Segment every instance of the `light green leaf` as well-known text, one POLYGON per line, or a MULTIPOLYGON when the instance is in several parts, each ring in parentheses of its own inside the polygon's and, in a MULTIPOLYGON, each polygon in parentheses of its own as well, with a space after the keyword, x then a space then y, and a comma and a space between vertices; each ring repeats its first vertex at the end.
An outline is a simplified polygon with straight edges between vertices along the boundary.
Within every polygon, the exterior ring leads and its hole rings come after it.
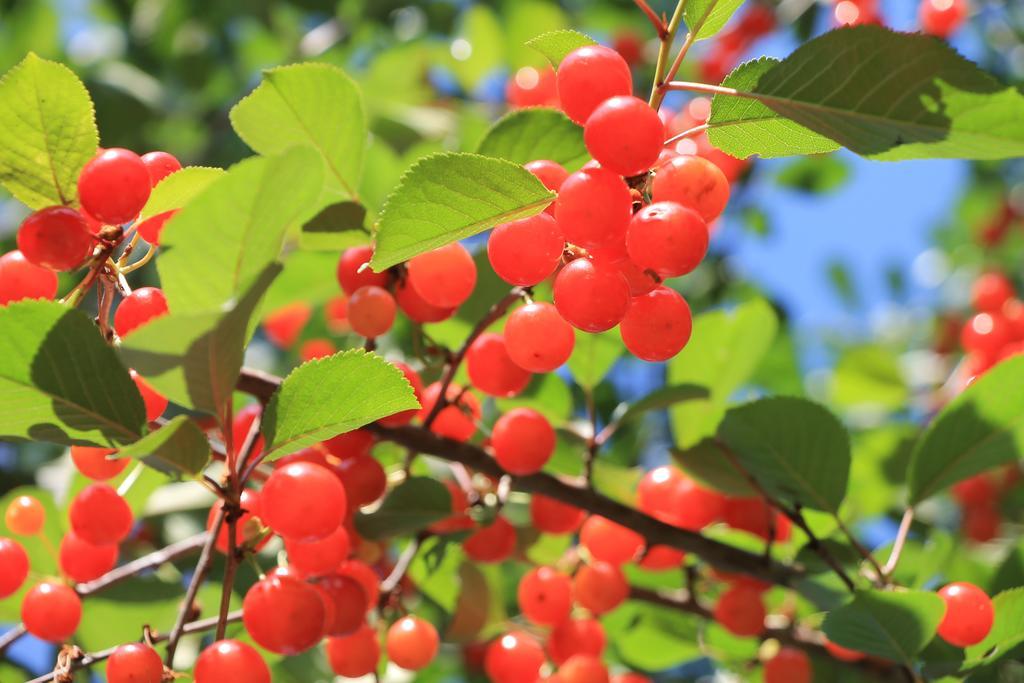
POLYGON ((448 489, 437 480, 425 477, 413 477, 405 481, 389 493, 379 508, 369 514, 360 512, 355 519, 356 528, 361 536, 374 540, 413 533, 423 529, 433 523, 451 515, 451 498, 448 489))
POLYGON ((836 417, 824 407, 805 399, 786 397, 761 399, 729 410, 719 427, 718 436, 763 487, 781 499, 808 508, 836 513, 845 495, 850 466, 850 446, 848 433, 836 417))
POLYGON ((441 153, 422 158, 408 170, 383 207, 377 227, 376 246, 371 266, 378 272, 419 254, 476 234, 498 224, 539 214, 556 196, 547 190, 537 178, 517 164, 504 160, 466 153, 441 153))
POLYGON ((305 302, 312 306, 320 305, 340 294, 335 274, 338 261, 338 253, 304 251, 293 251, 285 258, 283 270, 270 287, 264 300, 261 305, 261 312, 272 312, 286 305, 298 302, 305 302))
POLYGON ((696 40, 708 39, 718 33, 727 23, 736 10, 742 5, 744 0, 689 0, 684 7, 684 16, 685 22, 690 32, 696 34, 696 40))
POLYGON ((264 413, 262 428, 266 443, 265 460, 270 461, 395 413, 420 407, 411 387, 402 372, 379 356, 359 349, 354 349, 304 363, 289 374, 272 397, 264 413))
POLYGON ((875 345, 866 345, 848 349, 842 354, 836 366, 831 385, 832 400, 838 405, 844 407, 876 407, 891 410, 901 410, 910 395, 902 374, 898 359, 894 353, 883 347, 875 345))
POLYGON ((262 83, 251 93, 232 108, 230 118, 234 129, 247 145, 261 155, 279 154, 296 145, 310 146, 318 152, 325 167, 324 181, 329 195, 339 199, 356 198, 368 132, 362 97, 357 85, 345 72, 336 66, 318 63, 307 63, 284 66, 265 71, 262 83))
POLYGON ((482 155, 501 158, 520 164, 540 159, 555 161, 571 171, 579 169, 590 157, 583 140, 583 129, 557 110, 545 108, 527 108, 514 111, 499 119, 487 132, 476 151, 482 155))
POLYGON ((668 363, 668 384, 693 384, 706 387, 711 393, 707 400, 696 399, 673 407, 670 411, 673 432, 678 446, 685 449, 714 434, 729 399, 752 375, 768 352, 778 329, 778 320, 770 305, 762 299, 755 299, 738 306, 733 312, 717 311, 702 314, 695 317, 692 337, 687 346, 668 363))
POLYGON ((88 92, 74 73, 64 65, 41 58, 30 52, 22 62, 6 73, 0 81, 0 183, 16 198, 34 210, 57 204, 77 205, 77 180, 81 169, 97 153, 98 135, 92 103, 88 92))
POLYGON ((624 347, 617 329, 613 329, 604 332, 593 334, 575 330, 576 339, 574 348, 567 365, 573 377, 579 385, 591 389, 601 382, 622 354, 624 347))
POLYGON ((540 373, 534 375, 526 389, 515 397, 494 399, 500 412, 506 412, 517 407, 529 407, 541 413, 554 424, 560 424, 571 416, 573 408, 572 394, 569 385, 554 373, 540 373))
POLYGON ((832 611, 825 618, 823 630, 831 641, 841 646, 879 657, 911 665, 915 657, 932 639, 945 612, 945 604, 937 594, 923 591, 891 591, 870 590, 858 592, 851 602, 832 611))
POLYGON ((171 474, 183 474, 190 477, 199 475, 210 460, 210 446, 203 431, 186 415, 178 415, 131 445, 119 450, 118 457, 129 457, 140 460, 159 471, 171 474))
POLYGON ((542 33, 564 29, 572 23, 566 12, 559 5, 542 0, 518 0, 502 6, 502 16, 506 42, 507 61, 512 70, 524 66, 533 66, 539 68, 548 66, 547 59, 528 46, 527 41, 542 33))
POLYGON ((158 266, 162 286, 172 313, 181 314, 217 310, 240 295, 240 288, 254 278, 278 257, 286 232, 316 210, 315 202, 321 187, 321 164, 317 163, 316 154, 309 147, 296 147, 278 156, 250 158, 234 166, 222 177, 216 180, 167 223, 161 236, 162 248, 158 266))
POLYGON ((683 614, 670 608, 630 601, 612 612, 602 620, 610 643, 625 664, 646 671, 663 671, 700 657, 701 653, 698 643, 698 625, 696 616, 683 614))
POLYGON ((418 590, 449 614, 455 611, 460 589, 459 569, 465 562, 465 555, 459 544, 443 536, 434 536, 424 540, 408 569, 408 575, 415 583, 418 590))
POLYGON ((624 424, 643 416, 647 412, 666 409, 680 403, 697 399, 707 399, 711 393, 704 387, 691 384, 679 384, 659 388, 646 396, 630 404, 622 404, 626 408, 617 418, 617 423, 624 424))
POLYGON ((1016 356, 1000 363, 979 378, 941 410, 918 441, 912 455, 908 471, 909 502, 915 505, 947 487, 973 475, 1020 458, 1024 448, 1024 395, 1007 387, 1019 387, 1024 381, 1024 356, 1016 356))
POLYGON ((1024 155, 1024 93, 1002 84, 957 53, 945 41, 923 34, 898 33, 879 26, 864 25, 834 30, 804 44, 783 61, 761 60, 741 66, 722 84, 738 91, 736 95, 715 95, 709 122, 711 143, 728 153, 742 158, 755 154, 766 157, 831 151, 841 145, 861 155, 880 160, 934 158, 999 159, 1024 155))
POLYGON ((209 185, 223 176, 225 171, 219 168, 194 166, 182 168, 161 180, 152 192, 138 219, 139 224, 151 217, 173 210, 182 208, 194 197, 206 189, 209 185))
POLYGON ((540 35, 526 42, 528 46, 533 48, 545 56, 556 68, 567 55, 577 49, 589 45, 596 45, 597 41, 580 32, 565 29, 548 32, 540 35))
POLYGON ((122 357, 169 399, 181 405, 220 416, 230 400, 243 360, 251 317, 271 282, 281 270, 281 266, 275 263, 265 268, 253 282, 244 289, 238 301, 224 310, 195 313, 170 313, 153 320, 124 339, 120 348, 122 357))
MULTIPOLYGON (((0 516, 0 536, 17 540, 26 552, 32 571, 42 576, 59 574, 58 559, 52 548, 58 547, 65 531, 62 527, 62 520, 66 519, 55 504, 51 493, 41 488, 21 486, 6 492, 0 499, 0 509, 6 511, 11 503, 18 497, 24 495, 30 496, 38 500, 43 507, 45 515, 44 524, 39 534, 27 537, 14 534, 8 526, 5 516, 0 516)), ((24 583, 21 588, 12 595, 0 600, 0 621, 11 623, 19 623, 22 599, 34 583, 30 580, 24 583)))
POLYGON ((672 455, 681 468, 689 475, 704 485, 732 496, 745 497, 755 494, 748 481, 729 461, 722 451, 722 446, 713 439, 706 439, 691 447, 680 450, 673 449, 672 455))
POLYGON ((965 652, 966 657, 965 668, 971 668, 977 665, 990 663, 1004 656, 1011 650, 1024 641, 1024 586, 998 593, 992 600, 995 617, 992 628, 984 640, 967 648, 965 652))
POLYGON ((0 308, 0 404, 0 438, 115 447, 135 441, 144 430, 145 414, 141 396, 114 350, 103 339, 96 325, 82 312, 53 301, 32 300, 12 303, 0 308))

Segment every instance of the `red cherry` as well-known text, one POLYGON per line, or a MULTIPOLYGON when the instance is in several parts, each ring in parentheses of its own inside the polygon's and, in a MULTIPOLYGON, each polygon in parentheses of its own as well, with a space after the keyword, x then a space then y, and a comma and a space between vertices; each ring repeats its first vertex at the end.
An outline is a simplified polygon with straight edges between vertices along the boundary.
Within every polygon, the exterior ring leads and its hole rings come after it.
POLYGON ((444 321, 453 316, 456 311, 456 307, 440 307, 432 305, 422 298, 406 280, 396 286, 395 296, 398 306, 406 316, 415 322, 422 323, 432 323, 444 321))
POLYGON ((343 527, 339 527, 324 539, 308 542, 302 542, 285 539, 285 547, 288 557, 289 564, 305 575, 310 576, 324 575, 333 572, 341 562, 347 558, 351 550, 351 544, 348 532, 343 527))
POLYGON ((167 152, 159 151, 152 151, 141 156, 141 160, 145 166, 150 178, 151 186, 154 187, 162 180, 166 177, 176 172, 182 168, 180 161, 175 157, 167 152))
MULTIPOLYGON (((991 313, 1000 311, 1006 303, 1012 299, 1015 293, 1013 285, 1006 276, 998 272, 989 272, 979 276, 972 285, 971 294, 972 305, 977 311, 991 313)), ((929 0, 924 0, 926 5, 929 0)))
POLYGON ((976 543, 986 543, 998 537, 1002 520, 999 510, 994 501, 985 504, 972 506, 964 510, 962 521, 962 531, 966 538, 976 543))
POLYGON ((627 349, 636 357, 649 362, 658 362, 670 359, 686 346, 692 331, 692 316, 689 306, 678 292, 663 286, 659 286, 647 294, 633 298, 630 306, 620 325, 620 335, 627 349))
POLYGON ((558 676, 563 683, 609 683, 609 678, 607 668, 598 658, 590 655, 579 654, 571 657, 559 667, 558 676))
POLYGON ((736 584, 727 589, 719 598, 713 610, 714 617, 722 626, 735 635, 743 637, 749 637, 756 636, 763 632, 766 613, 763 601, 762 592, 746 584, 736 584))
POLYGON ((406 616, 393 623, 387 632, 386 643, 386 649, 389 659, 396 665, 404 669, 416 671, 426 667, 436 656, 439 645, 439 636, 434 626, 428 622, 416 616, 406 616))
POLYGON ((349 635, 328 638, 325 647, 329 663, 333 672, 338 675, 347 678, 358 678, 369 675, 375 671, 380 657, 380 647, 376 633, 372 628, 364 623, 359 628, 349 635))
POLYGON ((195 683, 223 683, 227 681, 245 681, 245 683, 272 683, 268 667, 256 649, 245 643, 235 640, 220 640, 205 648, 196 661, 194 672, 195 683))
POLYGON ((61 271, 73 270, 89 256, 94 245, 93 237, 81 215, 73 209, 61 206, 54 206, 37 211, 27 217, 22 223, 18 231, 17 240, 18 249, 29 262, 35 265, 61 271))
POLYGON ((585 168, 569 176, 562 184, 555 206, 555 217, 566 241, 588 249, 600 248, 624 239, 632 214, 632 194, 627 184, 615 173, 605 168, 585 168))
POLYGON ((281 307, 266 315, 262 322, 264 332, 269 340, 279 348, 286 349, 291 347, 297 340, 312 315, 312 309, 307 302, 295 302, 281 307))
POLYGON ((514 528, 503 516, 498 516, 490 525, 480 528, 464 541, 463 549, 469 558, 479 563, 495 563, 505 561, 514 553, 516 545, 516 533, 514 528))
POLYGON ((651 679, 641 674, 633 672, 623 673, 614 675, 610 678, 611 683, 651 683, 651 679))
POLYGON ((669 546, 659 545, 655 545, 647 550, 638 564, 645 569, 652 571, 662 571, 677 568, 681 566, 685 559, 685 553, 669 546))
MULTIPOLYGON (((410 384, 416 399, 422 403, 422 398, 424 390, 424 386, 419 373, 404 363, 398 362, 391 363, 401 371, 410 384)), ((407 425, 415 418, 419 411, 418 409, 410 409, 387 417, 381 418, 378 423, 387 427, 394 427, 407 425)))
POLYGON ((538 494, 533 494, 530 501, 530 512, 532 524, 537 530, 547 533, 556 534, 574 533, 582 524, 587 514, 582 510, 554 499, 538 494))
POLYGON ((483 666, 490 681, 494 683, 535 683, 538 679, 539 672, 545 661, 544 653, 538 641, 532 636, 522 631, 513 631, 497 638, 488 645, 483 666))
POLYGON ((139 236, 147 242, 155 246, 159 244, 161 234, 166 223, 178 213, 177 209, 157 214, 134 225, 139 236))
POLYGON ((919 20, 923 31, 943 38, 947 37, 957 30, 964 22, 968 13, 968 5, 967 0, 921 0, 919 8, 919 20))
POLYGON ((499 225, 492 231, 487 243, 488 258, 496 274, 511 285, 532 286, 541 282, 554 272, 562 257, 565 241, 555 219, 546 212, 527 218, 499 225))
POLYGON ((528 65, 519 69, 507 82, 505 92, 506 100, 511 108, 518 108, 559 105, 555 71, 549 67, 539 70, 528 65))
POLYGON ((645 101, 632 96, 616 96, 608 99, 598 106, 587 119, 584 129, 585 143, 593 158, 603 167, 623 176, 634 176, 644 173, 657 161, 665 139, 664 126, 657 112, 645 101))
POLYGON ((367 604, 372 606, 377 604, 380 596, 379 585, 381 578, 375 570, 366 563, 356 559, 350 559, 339 564, 336 573, 352 578, 360 584, 366 597, 367 604))
MULTIPOLYGON (((447 400, 454 402, 441 410, 429 428, 440 436, 463 442, 468 441, 476 431, 475 421, 481 418, 481 407, 476 396, 455 384, 450 384, 446 393, 447 400)), ((441 386, 438 381, 424 389, 420 414, 422 420, 429 415, 440 396, 441 386)))
POLYGON ((555 664, 561 664, 575 655, 588 655, 596 657, 600 657, 605 649, 606 639, 603 627, 598 621, 591 619, 569 619, 556 626, 550 633, 547 644, 548 653, 555 664))
POLYGON ((832 642, 826 638, 823 644, 825 648, 834 659, 846 662, 856 662, 864 659, 865 655, 861 652, 840 646, 832 642))
POLYGON ((997 357, 1003 346, 1013 339, 1013 332, 1005 318, 1001 314, 979 313, 968 320, 961 332, 961 343, 965 350, 981 354, 992 358, 997 357))
POLYGON ((350 295, 363 286, 374 286, 386 288, 390 281, 390 275, 388 271, 377 273, 364 265, 369 263, 373 255, 373 249, 369 246, 359 246, 347 249, 342 253, 337 268, 337 278, 341 287, 346 294, 350 295))
POLYGON ((474 386, 489 395, 499 397, 509 397, 514 396, 524 390, 532 377, 531 373, 521 368, 511 360, 507 350, 504 336, 497 333, 485 332, 475 339, 467 351, 465 360, 469 377, 474 386))
POLYGON ((573 580, 573 594, 577 602, 596 616, 612 610, 624 601, 629 596, 629 585, 621 569, 617 566, 604 562, 596 562, 580 567, 573 580))
POLYGON ((28 576, 30 566, 28 557, 21 544, 10 538, 0 537, 0 599, 6 598, 19 590, 28 576))
POLYGON ((99 152, 81 171, 78 181, 78 193, 83 208, 91 215, 109 225, 118 225, 130 222, 138 215, 148 200, 152 186, 150 173, 142 159, 136 153, 120 148, 111 148, 99 152))
POLYGON ((58 287, 58 276, 52 270, 33 264, 18 249, 0 256, 0 306, 25 299, 53 299, 56 295, 58 287))
POLYGON ((42 582, 33 587, 25 596, 21 605, 21 619, 28 633, 42 640, 54 643, 60 643, 69 639, 77 629, 81 619, 82 607, 80 599, 76 592, 65 585, 49 582, 42 582))
POLYGON ((717 492, 703 487, 685 475, 673 492, 671 519, 673 524, 693 531, 698 531, 721 519, 726 505, 726 497, 717 492))
POLYGON ((713 163, 699 156, 687 155, 680 155, 657 167, 652 185, 652 198, 654 202, 675 202, 698 213, 705 222, 709 223, 717 218, 726 207, 730 194, 730 184, 724 173, 713 163))
POLYGON ((391 293, 384 289, 376 286, 365 286, 353 292, 348 303, 348 319, 353 331, 358 335, 368 338, 375 338, 384 334, 391 329, 394 322, 397 308, 395 300, 391 293))
POLYGON ((168 399, 156 390, 140 375, 133 370, 130 370, 130 375, 143 400, 147 421, 152 422, 161 416, 168 406, 168 399))
POLYGON ((626 242, 630 260, 642 269, 651 269, 663 278, 676 277, 693 271, 705 257, 708 245, 708 230, 704 221, 697 213, 674 202, 659 202, 646 207, 633 216, 627 235, 626 242))
POLYGON ((104 483, 94 483, 87 486, 74 497, 69 508, 69 517, 72 530, 81 540, 94 545, 103 545, 118 543, 129 535, 134 521, 130 507, 114 488, 104 483))
POLYGON ((520 609, 526 618, 537 624, 554 626, 568 618, 572 607, 572 582, 569 577, 550 567, 541 566, 526 573, 519 582, 517 595, 520 609))
POLYGON ((162 683, 164 671, 163 663, 160 656, 153 647, 143 643, 130 643, 119 647, 112 653, 107 662, 106 674, 108 683, 162 683))
POLYGON ((327 300, 323 306, 325 322, 329 331, 334 334, 345 334, 351 331, 351 328, 347 318, 347 309, 348 301, 346 296, 342 295, 337 295, 327 300))
POLYGON ((775 656, 764 664, 764 683, 811 683, 813 678, 813 670, 810 659, 804 651, 789 647, 783 647, 775 656))
POLYGON ((118 548, 117 544, 99 545, 93 545, 82 540, 73 532, 69 532, 62 537, 59 550, 59 564, 62 572, 69 578, 77 583, 81 583, 98 579, 116 566, 118 554, 118 548))
POLYGON ((409 283, 424 300, 431 305, 443 308, 454 308, 459 306, 471 295, 477 281, 477 268, 472 256, 461 244, 456 242, 413 257, 407 265, 409 283))
POLYGON ((661 466, 647 472, 641 479, 637 488, 637 505, 640 510, 663 521, 670 522, 674 517, 677 488, 682 485, 685 480, 685 476, 678 468, 671 466, 661 466))
POLYGON ((327 468, 307 462, 296 462, 279 469, 275 469, 263 486, 260 504, 261 518, 270 528, 283 537, 305 542, 321 539, 331 534, 341 523, 347 511, 347 498, 345 490, 339 479, 327 468))
POLYGON ((580 542, 595 559, 615 565, 621 565, 637 557, 644 547, 644 540, 641 535, 627 528, 598 515, 591 515, 584 523, 580 532, 580 542))
POLYGON ((629 308, 631 296, 629 284, 618 268, 613 265, 579 257, 560 270, 553 287, 554 303, 560 315, 576 328, 588 332, 600 332, 610 329, 622 321, 629 308))
POLYGON ((381 464, 373 456, 366 455, 360 457, 345 459, 338 463, 334 469, 344 484, 350 507, 356 508, 371 504, 383 497, 387 487, 387 475, 381 464))
POLYGON ((108 456, 117 453, 117 449, 110 449, 79 446, 72 446, 70 450, 71 458, 78 472, 91 479, 101 481, 111 479, 119 475, 130 463, 130 458, 108 458, 108 456))
POLYGON ((962 506, 983 505, 997 498, 998 494, 997 487, 992 478, 986 473, 982 473, 963 480, 951 486, 951 493, 962 506))
POLYGON ((322 442, 322 446, 333 456, 342 460, 370 456, 375 440, 373 434, 365 429, 356 429, 338 435, 322 442))
POLYGON ((21 495, 12 500, 5 511, 5 524, 12 533, 23 536, 32 536, 37 534, 42 530, 46 517, 45 509, 37 498, 27 495, 21 495))
POLYGON ((563 59, 557 70, 558 93, 563 111, 576 123, 583 125, 594 111, 605 101, 612 97, 632 94, 632 79, 628 64, 621 56, 612 49, 597 45, 577 48, 563 59))
POLYGON ((530 408, 522 407, 512 409, 497 420, 492 431, 491 444, 495 458, 500 466, 510 474, 521 475, 531 474, 539 471, 554 453, 556 442, 555 432, 546 418, 538 412, 530 408))
MULTIPOLYGON (((562 184, 569 175, 567 171, 559 164, 553 161, 547 160, 535 160, 524 165, 524 168, 538 178, 547 189, 557 193, 560 189, 562 184)), ((545 213, 552 216, 554 215, 554 202, 545 208, 545 213)))
POLYGON ((243 622, 247 631, 256 643, 268 650, 281 654, 296 654, 312 647, 322 638, 325 632, 326 609, 320 594, 315 588, 297 579, 287 576, 274 575, 261 580, 250 588, 243 601, 243 622))
POLYGON ((976 586, 966 582, 955 582, 945 586, 937 593, 946 604, 946 612, 938 627, 938 635, 947 642, 956 647, 964 648, 981 642, 990 633, 994 619, 994 612, 991 600, 986 593, 976 586))
POLYGON ((541 373, 553 371, 565 363, 569 358, 574 348, 575 338, 572 328, 561 316, 553 305, 542 302, 533 302, 515 310, 509 316, 505 324, 504 333, 507 349, 511 359, 522 368, 531 372, 541 373))
POLYGON ((300 346, 298 354, 300 359, 303 363, 333 355, 338 350, 333 341, 325 338, 318 338, 306 341, 300 346))
POLYGON ((317 584, 325 597, 333 606, 333 618, 327 620, 325 630, 327 635, 336 636, 346 635, 355 632, 364 622, 369 605, 366 592, 359 581, 349 576, 338 574, 332 574, 320 579, 317 584))

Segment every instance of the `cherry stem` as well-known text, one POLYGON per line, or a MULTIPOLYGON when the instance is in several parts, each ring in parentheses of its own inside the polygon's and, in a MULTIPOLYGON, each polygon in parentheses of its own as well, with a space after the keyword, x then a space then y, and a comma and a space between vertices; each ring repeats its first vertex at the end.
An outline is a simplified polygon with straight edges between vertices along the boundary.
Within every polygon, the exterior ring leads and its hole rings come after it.
POLYGON ((651 23, 658 35, 659 39, 665 40, 667 32, 667 27, 663 19, 658 16, 645 0, 633 0, 638 8, 642 10, 651 23))
POLYGON ((839 516, 837 512, 832 515, 839 529, 862 558, 866 560, 871 566, 875 573, 874 581, 880 588, 883 582, 885 572, 882 567, 873 555, 857 538, 839 516))
POLYGON ((666 76, 666 70, 671 49, 677 31, 682 21, 683 15, 687 0, 679 0, 671 18, 664 31, 659 36, 661 43, 656 63, 654 79, 649 104, 655 109, 659 108, 664 96, 662 89, 662 84, 669 80, 666 76))
POLYGON ((386 607, 398 592, 401 582, 418 552, 424 540, 428 537, 427 533, 423 532, 416 535, 403 550, 391 572, 380 584, 380 607, 386 607))
POLYGON ((664 146, 669 146, 679 141, 699 134, 708 130, 711 127, 706 123, 701 125, 691 128, 670 138, 664 142, 664 146))
POLYGON ((880 572, 881 578, 887 582, 895 570, 898 564, 908 536, 914 517, 914 508, 908 507, 903 515, 891 553, 885 565, 880 572))

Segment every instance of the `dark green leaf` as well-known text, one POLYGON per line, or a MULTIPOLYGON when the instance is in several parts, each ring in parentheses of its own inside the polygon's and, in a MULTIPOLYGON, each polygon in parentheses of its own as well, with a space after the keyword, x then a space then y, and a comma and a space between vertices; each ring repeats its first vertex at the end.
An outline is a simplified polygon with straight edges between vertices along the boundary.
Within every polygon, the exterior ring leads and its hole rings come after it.
POLYGON ((151 432, 131 445, 119 450, 118 457, 129 457, 141 460, 152 467, 166 473, 196 476, 202 472, 210 458, 210 446, 203 431, 187 415, 178 415, 156 430, 151 432))
POLYGON ((360 203, 347 201, 329 205, 302 226, 300 237, 300 245, 303 249, 336 251, 368 242, 369 235, 365 228, 366 210, 360 203))
POLYGON ((859 592, 851 602, 830 612, 825 619, 822 629, 832 642, 857 651, 910 665, 916 656, 932 639, 945 612, 945 603, 934 593, 918 591, 891 591, 869 590, 859 592))
POLYGON ((0 417, 0 436, 11 439, 45 441, 63 444, 94 444, 115 447, 135 441, 142 432, 145 422, 144 407, 139 393, 113 348, 106 343, 95 324, 82 312, 53 301, 32 300, 16 302, 0 308, 0 417))
POLYGON ((520 164, 540 159, 555 161, 571 171, 578 169, 590 158, 584 142, 582 128, 574 123, 559 111, 546 108, 527 108, 511 112, 500 119, 489 129, 478 147, 477 152, 485 156, 501 158, 520 164))
POLYGON ((476 234, 501 223, 523 218, 540 213, 556 196, 547 190, 537 178, 517 164, 504 160, 466 153, 441 153, 422 158, 406 172, 399 185, 388 198, 379 217, 375 250, 371 265, 378 272, 419 254, 476 234))
POLYGON ((571 30, 564 29, 545 33, 525 42, 526 44, 544 55, 556 68, 569 53, 581 47, 598 44, 595 40, 584 34, 571 30))
POLYGON ((631 404, 623 404, 625 409, 616 419, 621 424, 625 424, 642 416, 649 411, 663 410, 679 403, 699 399, 707 399, 711 394, 705 387, 691 384, 679 384, 660 388, 631 404))
POLYGON ((754 492, 746 478, 731 464, 724 454, 721 446, 713 439, 706 439, 687 449, 673 450, 672 454, 678 464, 686 473, 709 487, 730 495, 743 497, 753 495, 754 492))
POLYGON ((836 365, 831 387, 832 399, 837 405, 845 407, 875 407, 891 410, 901 410, 910 395, 902 374, 898 357, 890 350, 875 344, 848 348, 842 355, 836 365))
POLYGON ((695 34, 697 41, 712 37, 723 28, 738 8, 742 5, 744 0, 689 0, 684 6, 684 18, 689 31, 695 34))
POLYGON ((437 480, 424 477, 413 477, 405 481, 389 493, 379 508, 371 513, 359 513, 355 518, 356 527, 360 535, 373 540, 409 534, 422 530, 431 524, 451 515, 451 497, 447 488, 437 480))

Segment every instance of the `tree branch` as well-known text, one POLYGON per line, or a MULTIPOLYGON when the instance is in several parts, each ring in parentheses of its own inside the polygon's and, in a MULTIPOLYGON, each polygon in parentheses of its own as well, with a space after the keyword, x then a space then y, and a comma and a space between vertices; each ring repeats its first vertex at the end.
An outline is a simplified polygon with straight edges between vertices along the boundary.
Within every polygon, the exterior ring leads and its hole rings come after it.
POLYGON ((184 599, 179 607, 177 618, 168 639, 168 648, 165 660, 167 666, 173 668, 173 660, 177 645, 192 612, 196 596, 211 562, 214 548, 225 519, 226 514, 222 503, 210 529, 184 599))

